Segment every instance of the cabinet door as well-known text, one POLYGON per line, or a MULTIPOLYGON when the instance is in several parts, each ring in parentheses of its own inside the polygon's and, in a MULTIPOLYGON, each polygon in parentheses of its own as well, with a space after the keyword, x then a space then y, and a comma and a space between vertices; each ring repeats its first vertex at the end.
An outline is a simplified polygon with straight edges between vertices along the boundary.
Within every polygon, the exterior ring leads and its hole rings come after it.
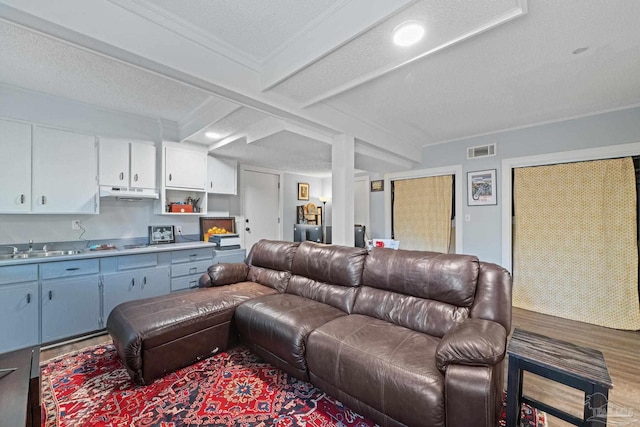
POLYGON ((152 145, 132 142, 131 145, 131 178, 130 182, 132 188, 136 188, 153 189, 157 188, 156 181, 156 148, 152 145))
POLYGON ((139 281, 137 272, 126 272, 120 273, 105 274, 102 279, 103 287, 103 310, 105 323, 112 309, 119 304, 128 301, 134 300, 139 298, 140 290, 141 285, 139 281))
POLYGON ((210 193, 225 194, 237 194, 237 162, 233 160, 223 159, 208 156, 207 161, 207 186, 206 191, 210 193))
POLYGON ((85 135, 45 128, 35 127, 33 145, 33 174, 32 211, 38 213, 96 213, 97 181, 97 151, 94 137, 85 135))
POLYGON ((164 295, 170 293, 170 268, 167 266, 153 269, 141 270, 139 271, 140 281, 141 297, 146 298, 164 295))
POLYGON ((204 189, 205 185, 207 168, 207 156, 204 152, 182 149, 171 147, 165 147, 165 186, 170 187, 200 189, 204 189))
POLYGON ((9 213, 16 213, 29 212, 31 208, 31 126, 25 124, 0 120, 0 212, 9 213))
POLYGON ((105 138, 100 138, 99 147, 99 181, 100 185, 120 187, 127 187, 129 184, 129 141, 105 138))
POLYGON ((100 329, 101 325, 99 321, 100 313, 99 279, 97 275, 44 281, 42 285, 42 341, 47 342, 70 337, 100 329))
POLYGON ((2 353, 33 345, 38 344, 38 286, 37 282, 29 282, 24 284, 14 285, 6 285, 0 286, 0 329, 0 353, 2 353))

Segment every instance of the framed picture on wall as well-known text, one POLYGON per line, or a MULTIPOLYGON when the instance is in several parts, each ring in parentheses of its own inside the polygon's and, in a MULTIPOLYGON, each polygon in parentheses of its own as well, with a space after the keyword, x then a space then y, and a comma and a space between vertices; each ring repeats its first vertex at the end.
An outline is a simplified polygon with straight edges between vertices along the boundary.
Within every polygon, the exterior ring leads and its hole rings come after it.
POLYGON ((497 205, 497 194, 496 169, 489 170, 470 172, 467 173, 468 206, 493 205, 497 205))
POLYGON ((370 191, 373 192, 377 192, 384 191, 384 180, 374 180, 370 182, 370 191))
POLYGON ((149 245, 157 244, 175 243, 174 226, 172 225, 163 225, 161 226, 149 226, 148 231, 149 245))
POLYGON ((298 200, 309 200, 309 184, 307 183, 298 183, 298 200))

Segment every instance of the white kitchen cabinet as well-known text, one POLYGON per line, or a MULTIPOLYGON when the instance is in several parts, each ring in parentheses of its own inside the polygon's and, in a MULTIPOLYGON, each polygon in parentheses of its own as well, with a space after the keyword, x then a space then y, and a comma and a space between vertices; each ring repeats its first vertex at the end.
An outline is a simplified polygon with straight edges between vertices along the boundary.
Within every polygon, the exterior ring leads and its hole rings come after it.
POLYGON ((153 189, 157 189, 156 174, 156 147, 152 145, 134 142, 130 143, 130 176, 131 188, 153 189))
POLYGON ((178 188, 185 188, 197 190, 204 190, 205 186, 207 169, 207 155, 205 151, 199 151, 175 147, 165 146, 165 154, 164 158, 165 164, 165 179, 164 183, 165 187, 178 188))
POLYGON ((99 183, 104 186, 125 187, 129 186, 129 166, 130 162, 129 149, 129 142, 123 140, 119 140, 104 138, 100 138, 99 149, 99 183))
POLYGON ((100 170, 99 174, 101 186, 107 186, 125 188, 156 189, 156 149, 154 145, 123 140, 106 138, 100 138, 99 151, 99 160, 100 170))
POLYGON ((0 120, 0 213, 25 213, 30 211, 31 207, 31 126, 26 124, 4 120, 0 120))
POLYGON ((37 275, 38 269, 37 265, 26 265, 22 266, 12 266, 0 267, 0 326, 0 353, 6 352, 38 344, 39 340, 39 304, 37 275))
POLYGON ((34 127, 32 162, 33 166, 32 175, 32 213, 84 213, 88 214, 97 213, 98 179, 97 145, 94 136, 86 135, 40 127, 34 127))
POLYGON ((207 156, 207 186, 206 190, 208 193, 223 194, 237 194, 237 162, 238 161, 207 156))

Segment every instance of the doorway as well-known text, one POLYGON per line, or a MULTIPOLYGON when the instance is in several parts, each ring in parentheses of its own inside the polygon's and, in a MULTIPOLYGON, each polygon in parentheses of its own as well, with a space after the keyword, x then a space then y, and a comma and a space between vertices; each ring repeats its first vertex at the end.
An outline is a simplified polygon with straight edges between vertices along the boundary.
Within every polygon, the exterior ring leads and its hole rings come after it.
POLYGON ((278 240, 282 239, 282 198, 280 184, 282 177, 281 172, 247 166, 241 166, 241 179, 243 211, 244 221, 243 226, 244 244, 248 254, 255 243, 261 239, 278 240))

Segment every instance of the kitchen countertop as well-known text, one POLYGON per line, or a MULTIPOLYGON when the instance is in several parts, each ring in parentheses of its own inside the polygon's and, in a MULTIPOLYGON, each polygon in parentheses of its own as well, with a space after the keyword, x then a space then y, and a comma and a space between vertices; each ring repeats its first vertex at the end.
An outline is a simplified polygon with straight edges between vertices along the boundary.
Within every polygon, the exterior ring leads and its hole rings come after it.
POLYGON ((4 266, 46 263, 47 262, 64 261, 80 259, 100 258, 114 256, 120 256, 181 250, 208 248, 215 249, 216 245, 212 243, 200 241, 194 241, 192 242, 186 242, 166 244, 153 245, 127 249, 118 247, 117 249, 90 251, 92 250, 87 249, 78 254, 43 257, 24 258, 0 260, 0 266, 4 266))

